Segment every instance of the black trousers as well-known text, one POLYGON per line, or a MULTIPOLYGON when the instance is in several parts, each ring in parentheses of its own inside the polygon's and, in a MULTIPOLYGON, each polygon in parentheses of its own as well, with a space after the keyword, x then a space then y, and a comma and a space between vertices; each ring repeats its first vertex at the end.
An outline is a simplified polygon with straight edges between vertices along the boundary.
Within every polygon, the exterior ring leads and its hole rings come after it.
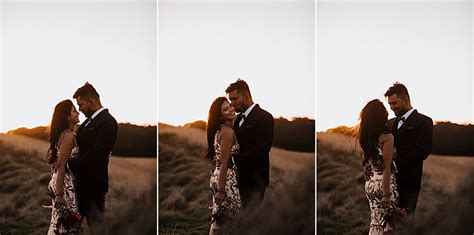
POLYGON ((81 214, 86 217, 87 223, 89 227, 90 233, 92 235, 99 235, 106 234, 106 230, 107 226, 104 215, 105 209, 105 193, 78 193, 78 199, 79 209, 81 214))
POLYGON ((415 211, 417 203, 420 190, 421 189, 398 188, 400 198, 399 201, 399 207, 404 208, 408 208, 411 214, 412 212, 412 215, 415 211))
POLYGON ((243 208, 245 208, 253 204, 258 204, 262 202, 263 201, 266 188, 266 186, 245 186, 243 187, 239 187, 239 191, 243 208))

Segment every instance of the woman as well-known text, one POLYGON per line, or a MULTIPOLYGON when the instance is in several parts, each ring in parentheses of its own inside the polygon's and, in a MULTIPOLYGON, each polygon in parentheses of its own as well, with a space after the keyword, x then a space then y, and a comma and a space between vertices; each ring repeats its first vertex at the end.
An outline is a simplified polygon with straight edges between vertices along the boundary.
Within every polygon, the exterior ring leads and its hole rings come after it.
POLYGON ((241 205, 241 201, 237 181, 237 169, 232 158, 239 152, 239 146, 232 128, 233 122, 236 116, 235 110, 230 104, 226 97, 219 97, 211 105, 208 116, 207 129, 207 135, 208 147, 206 151, 205 158, 211 161, 212 165, 210 181, 210 185, 212 192, 213 204, 211 208, 211 226, 209 234, 215 234, 221 227, 224 224, 230 220, 239 212, 241 205))
POLYGON ((365 187, 366 196, 369 201, 371 213, 371 218, 369 234, 382 234, 392 230, 391 219, 392 214, 395 209, 398 202, 398 193, 396 190, 396 185, 394 173, 394 168, 392 168, 392 158, 394 154, 394 138, 386 126, 388 119, 388 114, 382 102, 376 99, 369 102, 363 109, 360 114, 360 121, 358 133, 358 137, 364 156, 363 165, 366 178, 365 187))
POLYGON ((71 100, 64 100, 57 104, 55 108, 49 130, 50 147, 48 152, 49 156, 48 162, 51 166, 52 177, 49 183, 48 188, 53 197, 52 202, 53 203, 51 220, 48 234, 78 234, 82 229, 82 218, 79 213, 73 175, 66 164, 69 160, 78 156, 79 150, 76 144, 75 137, 74 128, 79 121, 78 114, 71 100))

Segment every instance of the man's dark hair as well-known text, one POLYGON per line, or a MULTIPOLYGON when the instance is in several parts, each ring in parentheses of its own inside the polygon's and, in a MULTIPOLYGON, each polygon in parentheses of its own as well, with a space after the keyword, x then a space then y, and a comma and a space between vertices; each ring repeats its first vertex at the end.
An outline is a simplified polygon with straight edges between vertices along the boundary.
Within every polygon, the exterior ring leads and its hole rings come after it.
POLYGON ((77 89, 73 96, 73 98, 77 99, 80 95, 81 98, 91 99, 94 99, 99 100, 99 95, 95 89, 90 83, 86 82, 83 86, 77 89))
POLYGON ((386 92, 384 96, 387 97, 391 96, 395 94, 397 94, 397 96, 400 96, 410 98, 407 88, 402 83, 396 82, 386 91, 386 92))
POLYGON ((227 93, 233 92, 233 91, 237 90, 238 93, 242 94, 247 91, 251 98, 251 95, 250 90, 248 84, 243 80, 239 78, 237 81, 229 85, 225 91, 227 93))

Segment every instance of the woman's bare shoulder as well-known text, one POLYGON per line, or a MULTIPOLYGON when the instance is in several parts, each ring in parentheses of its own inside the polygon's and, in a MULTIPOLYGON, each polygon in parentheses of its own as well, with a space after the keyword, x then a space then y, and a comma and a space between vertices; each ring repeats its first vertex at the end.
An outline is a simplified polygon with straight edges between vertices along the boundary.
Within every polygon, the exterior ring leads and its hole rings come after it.
POLYGON ((232 134, 234 132, 232 128, 233 127, 231 127, 228 125, 221 125, 220 130, 221 133, 230 134, 228 133, 232 134))
POLYGON ((60 141, 61 139, 61 143, 59 144, 69 144, 73 143, 75 136, 73 132, 69 130, 64 130, 61 134, 60 141))
POLYGON ((231 127, 227 125, 222 125, 220 129, 219 136, 220 134, 220 139, 224 138, 228 138, 233 137, 233 133, 234 133, 233 129, 231 127))
POLYGON ((379 137, 379 142, 381 143, 392 142, 394 141, 394 137, 393 134, 389 133, 382 133, 379 137))

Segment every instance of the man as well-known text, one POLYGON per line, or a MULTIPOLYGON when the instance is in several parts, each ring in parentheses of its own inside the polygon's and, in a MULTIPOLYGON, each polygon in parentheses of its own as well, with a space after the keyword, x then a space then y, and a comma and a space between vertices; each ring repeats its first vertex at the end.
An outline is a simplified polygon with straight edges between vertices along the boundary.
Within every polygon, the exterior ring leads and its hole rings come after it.
POLYGON ((78 158, 70 162, 70 167, 76 179, 76 190, 78 198, 78 203, 80 214, 86 217, 91 234, 105 234, 106 227, 104 219, 105 203, 105 196, 108 191, 108 164, 110 155, 116 141, 118 125, 116 121, 101 104, 99 95, 95 89, 91 84, 87 83, 76 91, 73 97, 77 102, 79 109, 87 118, 80 126, 77 131, 76 139, 79 149, 79 154, 78 158))
POLYGON ((400 197, 399 206, 402 208, 408 208, 411 213, 415 212, 418 198, 421 187, 422 174, 423 166, 423 162, 431 152, 432 148, 433 124, 432 119, 420 113, 411 106, 410 98, 407 88, 402 84, 397 82, 385 92, 388 102, 396 117, 388 121, 388 126, 395 138, 395 146, 397 154, 395 158, 395 162, 398 172, 396 176, 396 180, 400 197))
POLYGON ((230 84, 226 91, 232 104, 239 115, 235 121, 233 128, 240 146, 240 152, 235 160, 239 172, 238 177, 239 190, 243 207, 247 207, 250 203, 258 203, 262 201, 264 197, 265 191, 269 183, 269 153, 272 145, 274 124, 274 120, 272 115, 266 111, 260 108, 258 104, 254 103, 248 86, 245 81, 239 79, 234 83, 230 84))

